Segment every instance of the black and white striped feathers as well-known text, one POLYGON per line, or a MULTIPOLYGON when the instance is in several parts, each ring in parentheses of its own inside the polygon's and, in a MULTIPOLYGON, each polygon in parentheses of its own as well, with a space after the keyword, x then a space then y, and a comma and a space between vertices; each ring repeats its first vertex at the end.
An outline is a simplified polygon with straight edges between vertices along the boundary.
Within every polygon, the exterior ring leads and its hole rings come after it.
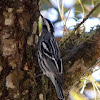
POLYGON ((38 49, 38 62, 40 67, 43 72, 43 74, 44 74, 50 78, 54 85, 59 99, 64 99, 64 97, 63 92, 61 86, 62 88, 63 80, 63 72, 62 61, 60 57, 60 54, 59 49, 57 43, 53 34, 54 33, 54 29, 53 25, 49 20, 44 18, 43 16, 42 19, 42 33, 40 37, 38 49))

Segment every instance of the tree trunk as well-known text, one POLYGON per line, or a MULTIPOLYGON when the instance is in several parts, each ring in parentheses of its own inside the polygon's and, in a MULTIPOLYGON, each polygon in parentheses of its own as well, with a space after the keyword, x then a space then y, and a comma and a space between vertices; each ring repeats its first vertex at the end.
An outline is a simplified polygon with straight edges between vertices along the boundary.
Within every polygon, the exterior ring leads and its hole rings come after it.
MULTIPOLYGON (((1 0, 0 3, 0 100, 58 100, 57 97, 54 87, 52 83, 47 77, 43 76, 37 76, 42 73, 39 67, 38 68, 37 57, 37 53, 38 33, 38 28, 39 8, 39 0, 1 0)), ((91 38, 97 42, 90 43, 86 42, 85 42, 80 45, 76 46, 72 45, 72 43, 69 44, 65 42, 65 46, 67 47, 66 52, 62 52, 62 54, 65 78, 65 94, 69 94, 68 93, 70 89, 74 84, 85 72, 89 67, 93 65, 93 64, 100 56, 100 31, 99 31, 91 38)), ((62 48, 61 46, 61 52, 62 50, 63 46, 62 48)), ((67 96, 66 99, 67 100, 67 96)))
POLYGON ((38 37, 38 28, 39 8, 39 0, 1 0, 0 3, 0 100, 39 100, 39 95, 41 92, 41 81, 35 78, 36 75, 34 74, 38 74, 40 70, 37 65, 36 51, 37 47, 38 37))

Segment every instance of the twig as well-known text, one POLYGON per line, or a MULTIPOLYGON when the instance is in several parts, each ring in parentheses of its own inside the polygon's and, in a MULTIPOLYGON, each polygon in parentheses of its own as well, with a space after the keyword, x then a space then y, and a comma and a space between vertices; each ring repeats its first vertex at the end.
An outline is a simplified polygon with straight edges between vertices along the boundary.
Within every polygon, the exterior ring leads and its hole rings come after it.
POLYGON ((100 5, 100 3, 98 3, 89 13, 83 20, 80 24, 79 23, 75 29, 75 32, 81 25, 82 24, 89 18, 89 17, 100 5))
POLYGON ((73 31, 73 32, 70 33, 69 36, 68 36, 62 40, 60 41, 59 46, 62 46, 66 40, 67 41, 73 34, 74 32, 75 34, 75 32, 81 25, 82 24, 86 21, 89 17, 100 5, 100 3, 98 3, 89 13, 83 20, 81 23, 79 23, 73 31))

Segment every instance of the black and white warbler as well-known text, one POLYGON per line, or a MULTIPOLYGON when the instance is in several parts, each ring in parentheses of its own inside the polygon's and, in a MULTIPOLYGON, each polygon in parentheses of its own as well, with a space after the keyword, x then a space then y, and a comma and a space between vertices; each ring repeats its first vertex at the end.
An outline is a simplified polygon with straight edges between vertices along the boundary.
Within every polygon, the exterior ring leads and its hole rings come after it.
POLYGON ((64 80, 63 79, 63 72, 62 61, 60 57, 60 54, 57 42, 56 41, 54 35, 54 28, 52 23, 47 19, 42 16, 41 15, 42 19, 42 32, 39 40, 38 51, 38 62, 41 69, 46 76, 50 78, 54 85, 57 93, 58 98, 60 99, 64 99, 64 97, 62 89, 62 85, 64 80))

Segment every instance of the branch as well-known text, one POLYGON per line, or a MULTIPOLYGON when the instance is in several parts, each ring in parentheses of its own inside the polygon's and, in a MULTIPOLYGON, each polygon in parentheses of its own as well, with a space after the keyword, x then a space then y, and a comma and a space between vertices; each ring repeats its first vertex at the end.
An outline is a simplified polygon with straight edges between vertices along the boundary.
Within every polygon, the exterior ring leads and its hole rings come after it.
POLYGON ((100 5, 100 3, 98 3, 89 13, 83 20, 80 24, 79 23, 75 29, 75 31, 86 21, 89 17, 100 5))
POLYGON ((80 79, 86 72, 90 67, 94 65, 94 62, 95 64, 97 60, 100 56, 100 27, 91 38, 91 40, 94 40, 95 42, 90 43, 89 40, 85 42, 84 43, 77 46, 73 46, 72 49, 67 49, 67 53, 65 54, 64 55, 62 59, 63 59, 64 73, 65 73, 64 77, 65 75, 65 88, 64 86, 66 93, 67 96, 68 94, 68 93, 73 86, 74 86, 76 82, 80 80, 80 79))
POLYGON ((73 36, 76 31, 77 29, 78 31, 78 29, 89 17, 100 5, 100 3, 98 3, 89 13, 86 17, 87 18, 84 18, 82 22, 78 24, 74 30, 66 37, 62 39, 61 40, 59 44, 60 47, 64 45, 67 40, 71 37, 72 37, 72 34, 73 36))

